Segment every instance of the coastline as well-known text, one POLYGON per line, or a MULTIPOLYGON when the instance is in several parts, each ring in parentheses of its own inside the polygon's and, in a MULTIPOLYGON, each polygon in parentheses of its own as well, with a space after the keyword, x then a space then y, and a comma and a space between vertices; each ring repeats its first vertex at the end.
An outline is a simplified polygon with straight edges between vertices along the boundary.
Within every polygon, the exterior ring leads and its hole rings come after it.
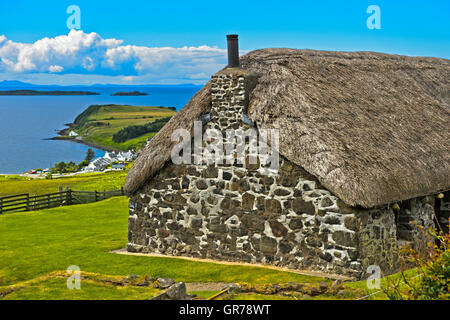
POLYGON ((48 138, 43 140, 64 140, 78 143, 82 144, 98 149, 108 152, 122 152, 123 150, 107 147, 97 144, 87 141, 70 137, 60 136, 55 136, 57 137, 48 138))

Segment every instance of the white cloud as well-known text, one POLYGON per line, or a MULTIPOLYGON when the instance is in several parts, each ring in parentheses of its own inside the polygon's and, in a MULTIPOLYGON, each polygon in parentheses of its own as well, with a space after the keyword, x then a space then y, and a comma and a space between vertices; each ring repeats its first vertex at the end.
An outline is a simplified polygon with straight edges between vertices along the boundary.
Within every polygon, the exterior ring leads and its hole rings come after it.
POLYGON ((63 35, 52 38, 44 38, 32 43, 21 43, 8 40, 4 35, 0 35, 0 72, 22 74, 43 74, 48 73, 115 76, 120 76, 124 79, 152 79, 156 82, 163 82, 169 79, 182 81, 189 79, 206 79, 226 64, 226 50, 208 46, 173 48, 175 47, 150 47, 130 45, 123 45, 123 40, 111 39, 104 39, 96 33, 84 33, 83 31, 71 30, 67 35, 63 35))
POLYGON ((61 72, 65 69, 61 66, 55 65, 51 65, 48 70, 50 71, 48 72, 57 73, 61 72))

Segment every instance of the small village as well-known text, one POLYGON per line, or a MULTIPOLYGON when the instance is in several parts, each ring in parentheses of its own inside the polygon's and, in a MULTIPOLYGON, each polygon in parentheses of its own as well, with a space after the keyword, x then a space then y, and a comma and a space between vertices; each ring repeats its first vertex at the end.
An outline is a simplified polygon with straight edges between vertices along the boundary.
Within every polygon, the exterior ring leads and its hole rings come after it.
POLYGON ((106 152, 104 156, 93 159, 85 166, 73 172, 59 173, 52 172, 52 168, 40 169, 40 168, 31 170, 22 174, 22 176, 33 178, 43 178, 54 177, 71 176, 81 174, 97 172, 101 172, 120 171, 125 169, 129 163, 133 161, 137 156, 137 152, 130 150, 126 152, 116 151, 106 152))

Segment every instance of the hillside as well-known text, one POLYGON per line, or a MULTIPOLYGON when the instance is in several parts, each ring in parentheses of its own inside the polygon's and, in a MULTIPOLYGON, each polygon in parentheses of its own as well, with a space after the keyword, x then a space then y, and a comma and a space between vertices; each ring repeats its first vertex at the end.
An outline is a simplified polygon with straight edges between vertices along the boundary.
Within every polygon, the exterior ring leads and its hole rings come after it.
POLYGON ((87 91, 63 91, 59 90, 49 91, 27 90, 8 90, 4 91, 0 91, 0 95, 15 96, 40 96, 44 95, 49 96, 56 96, 77 95, 99 95, 99 93, 87 91))
POLYGON ((75 118, 74 123, 70 125, 68 129, 61 131, 59 138, 68 139, 106 149, 119 150, 140 149, 146 142, 148 138, 154 136, 160 128, 160 124, 168 121, 168 119, 176 113, 175 109, 170 107, 135 106, 123 105, 92 105, 75 118), (70 137, 68 136, 71 131, 77 132, 78 137, 70 137), (113 138, 120 130, 122 138, 118 140, 113 138), (150 125, 155 121, 159 124, 156 126, 150 125), (136 125, 140 130, 135 130, 136 125), (122 135, 126 131, 127 135, 122 135))

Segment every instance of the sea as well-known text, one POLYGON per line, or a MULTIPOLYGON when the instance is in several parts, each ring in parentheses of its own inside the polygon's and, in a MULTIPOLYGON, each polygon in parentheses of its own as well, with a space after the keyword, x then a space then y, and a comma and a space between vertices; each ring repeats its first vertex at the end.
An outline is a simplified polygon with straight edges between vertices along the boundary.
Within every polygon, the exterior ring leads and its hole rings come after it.
MULTIPOLYGON (((65 128, 65 124, 72 123, 77 115, 93 104, 116 104, 142 106, 159 106, 174 107, 179 111, 201 87, 193 85, 153 85, 133 87, 112 86, 110 85, 65 87, 57 86, 34 87, 12 86, 4 87, 0 85, 0 90, 11 90, 26 89, 51 91, 56 90, 85 91, 96 92, 101 95, 77 96, 0 96, 0 174, 20 174, 36 168, 51 168, 55 163, 72 161, 76 163, 82 161, 85 157, 88 146, 78 143, 60 140, 45 140, 57 136, 56 131, 65 128), (149 93, 145 96, 111 96, 112 92, 137 91, 149 93)), ((101 157, 106 152, 90 147, 95 150, 96 157, 101 157)))

